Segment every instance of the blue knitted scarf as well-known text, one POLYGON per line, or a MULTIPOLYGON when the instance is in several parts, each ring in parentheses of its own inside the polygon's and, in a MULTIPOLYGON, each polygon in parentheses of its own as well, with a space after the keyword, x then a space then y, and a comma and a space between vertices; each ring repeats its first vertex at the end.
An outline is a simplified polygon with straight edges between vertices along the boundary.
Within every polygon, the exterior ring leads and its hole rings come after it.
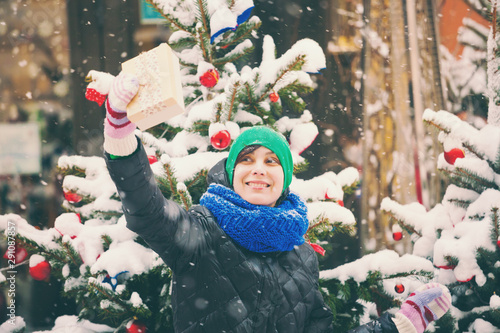
POLYGON ((297 245, 304 243, 304 235, 308 229, 307 208, 304 202, 297 195, 290 193, 278 207, 272 207, 250 204, 232 190, 222 185, 212 184, 200 200, 200 204, 208 208, 216 218, 219 225, 232 239, 245 248, 254 252, 261 252, 290 251, 297 245))

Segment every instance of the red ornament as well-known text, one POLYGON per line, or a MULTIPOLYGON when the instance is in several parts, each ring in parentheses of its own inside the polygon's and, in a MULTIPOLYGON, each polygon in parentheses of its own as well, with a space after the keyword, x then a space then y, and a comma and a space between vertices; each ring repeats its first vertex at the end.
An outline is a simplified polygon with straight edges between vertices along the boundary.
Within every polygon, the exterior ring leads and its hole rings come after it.
POLYGON ((498 248, 500 248, 500 239, 496 241, 498 242, 496 243, 498 248))
POLYGON ((216 133, 210 138, 211 144, 215 149, 222 150, 228 147, 231 141, 231 137, 229 132, 226 130, 222 130, 216 133))
POLYGON ((64 196, 67 201, 71 203, 79 203, 82 199, 82 197, 76 193, 69 191, 64 191, 64 196))
POLYGON ((447 152, 444 152, 444 157, 447 163, 454 165, 456 159, 460 158, 464 158, 465 156, 464 150, 458 148, 454 148, 447 152))
POLYGON ((269 96, 269 97, 271 101, 271 102, 275 103, 278 102, 279 98, 279 96, 276 92, 272 92, 269 96))
POLYGON ((38 281, 40 281, 48 279, 50 275, 51 270, 51 266, 48 262, 44 260, 34 266, 29 268, 29 273, 32 277, 34 279, 38 281))
POLYGON ((154 163, 158 162, 158 160, 156 156, 154 155, 148 155, 148 160, 150 165, 154 163))
POLYGON ((145 325, 142 323, 136 320, 132 321, 134 322, 130 322, 127 326, 126 331, 128 333, 145 333, 147 329, 145 325))
POLYGON ((452 270, 457 266, 455 265, 445 265, 443 266, 435 266, 438 268, 446 270, 452 270))
POLYGON ((326 251, 326 250, 319 245, 318 244, 314 244, 309 241, 307 242, 310 244, 314 251, 323 256, 325 255, 326 251))
POLYGON ((211 88, 215 86, 219 80, 219 74, 217 70, 215 69, 209 69, 209 70, 202 75, 201 75, 199 79, 201 84, 207 88, 211 88))
POLYGON ((96 89, 92 88, 87 88, 86 91, 85 97, 90 101, 96 102, 99 106, 103 106, 102 105, 106 99, 107 95, 99 93, 96 89))
POLYGON ((393 238, 395 241, 399 241, 403 238, 402 229, 400 225, 398 224, 393 224, 392 227, 392 232, 393 238))
POLYGON ((15 251, 11 251, 8 248, 3 257, 5 259, 14 261, 15 264, 18 264, 24 261, 28 255, 28 253, 26 249, 21 246, 17 244, 15 246, 15 251))
POLYGON ((405 289, 404 285, 399 283, 400 284, 396 284, 394 290, 395 288, 395 292, 400 294, 404 292, 405 290, 405 289))

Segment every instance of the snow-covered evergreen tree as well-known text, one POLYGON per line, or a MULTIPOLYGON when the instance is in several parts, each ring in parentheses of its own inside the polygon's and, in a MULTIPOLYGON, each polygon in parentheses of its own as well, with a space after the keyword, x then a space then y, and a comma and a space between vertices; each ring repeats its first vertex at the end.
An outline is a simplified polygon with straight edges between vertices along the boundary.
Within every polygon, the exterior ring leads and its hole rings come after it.
MULTIPOLYGON (((453 298, 453 307, 451 313, 455 320, 454 332, 500 332, 500 326, 500 139, 500 109, 498 101, 500 75, 499 70, 498 28, 491 29, 487 43, 488 47, 487 94, 489 101, 487 124, 480 130, 446 111, 435 112, 427 109, 424 115, 424 121, 439 130, 439 139, 443 146, 444 152, 439 157, 437 164, 438 169, 449 177, 450 182, 442 202, 428 211, 421 205, 417 203, 402 205, 388 198, 383 201, 381 209, 391 215, 403 229, 411 235, 414 245, 413 254, 429 259, 439 271, 437 275, 439 281, 449 287, 453 298)), ((493 23, 497 19, 493 14, 493 23)))
MULTIPOLYGON (((301 96, 313 90, 315 84, 310 77, 326 66, 322 48, 311 39, 300 40, 286 53, 277 57, 272 36, 263 36, 263 56, 259 66, 253 68, 244 64, 245 57, 253 51, 252 38, 258 38, 259 18, 250 14, 254 3, 250 0, 227 1, 155 0, 148 2, 162 13, 173 32, 168 42, 180 60, 184 100, 187 111, 146 132, 136 131, 149 155, 151 165, 164 196, 178 202, 186 208, 197 203, 207 186, 206 177, 208 170, 217 162, 227 156, 230 143, 246 127, 263 124, 273 127, 289 139, 296 173, 307 167, 307 161, 299 155, 315 140, 318 130, 301 96)), ((37 280, 63 280, 63 294, 77 303, 79 312, 57 320, 54 330, 75 324, 77 315, 80 328, 98 332, 126 331, 133 332, 146 328, 151 332, 171 332, 170 283, 171 271, 137 235, 127 229, 116 190, 102 157, 62 156, 58 163, 59 172, 64 176, 63 186, 66 212, 55 219, 54 228, 38 230, 17 214, 0 216, 0 229, 5 230, 8 240, 17 244, 8 248, 7 255, 12 263, 29 262, 31 276, 37 280), (15 226, 15 235, 11 230, 10 226, 15 226)), ((348 168, 337 174, 329 172, 308 180, 294 178, 290 188, 307 200, 310 225, 306 238, 321 253, 320 243, 334 231, 353 233, 355 222, 353 214, 343 206, 344 192, 353 192, 359 177, 356 169, 348 168)), ((20 320, 16 326, 7 321, 1 329, 22 330, 23 324, 20 320)), ((93 71, 93 81, 107 75, 93 71)), ((6 276, 1 274, 0 282, 7 284, 6 276)))

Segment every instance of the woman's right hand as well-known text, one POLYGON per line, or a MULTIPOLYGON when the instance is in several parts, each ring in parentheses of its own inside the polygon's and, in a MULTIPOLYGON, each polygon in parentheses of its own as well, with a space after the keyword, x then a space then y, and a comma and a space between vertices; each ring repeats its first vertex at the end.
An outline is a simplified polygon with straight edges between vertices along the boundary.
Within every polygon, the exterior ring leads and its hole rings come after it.
POLYGON ((137 144, 133 135, 136 125, 129 120, 127 116, 127 106, 137 93, 139 88, 139 82, 136 76, 129 73, 122 72, 115 77, 108 73, 94 71, 90 71, 88 77, 92 80, 87 88, 86 97, 90 100, 95 101, 101 106, 106 98, 106 119, 104 123, 104 130, 105 138, 104 147, 107 152, 113 155, 126 156, 134 152, 137 144))
POLYGON ((127 106, 137 93, 139 88, 139 81, 134 75, 122 72, 116 77, 115 77, 110 88, 108 98, 106 102, 106 120, 104 126, 105 134, 116 139, 124 138, 135 130, 136 126, 127 117, 127 106))

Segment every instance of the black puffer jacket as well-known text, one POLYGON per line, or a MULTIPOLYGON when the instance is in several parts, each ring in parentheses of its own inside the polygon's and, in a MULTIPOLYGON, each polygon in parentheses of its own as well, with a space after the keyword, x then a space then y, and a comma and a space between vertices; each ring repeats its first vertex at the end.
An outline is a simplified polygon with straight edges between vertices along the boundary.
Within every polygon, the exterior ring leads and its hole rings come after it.
POLYGON ((263 254, 251 252, 239 246, 219 227, 211 213, 203 206, 194 206, 188 212, 174 202, 165 200, 157 186, 142 145, 139 150, 127 158, 116 160, 107 159, 108 168, 122 200, 128 228, 139 234, 173 271, 172 303, 175 332, 281 332, 285 333, 300 332, 331 332, 332 313, 325 304, 318 288, 318 263, 316 255, 310 245, 304 244, 289 252, 263 254))
MULTIPOLYGON (((111 176, 115 183, 122 201, 128 228, 139 234, 173 271, 172 302, 175 332, 281 332, 285 333, 302 332, 332 332, 332 313, 326 305, 318 289, 318 264, 317 257, 311 246, 305 243, 290 252, 270 253, 266 254, 251 252, 239 246, 221 229, 208 209, 201 206, 193 206, 188 212, 174 202, 165 199, 157 186, 143 147, 140 143, 137 151, 127 158, 112 160, 106 155, 106 160, 111 176)), ((218 163, 210 173, 212 182, 226 183, 227 179, 222 163, 218 163)), ((362 327, 355 332, 378 332, 381 324, 377 322, 362 327)), ((389 319, 393 327, 383 332, 397 332, 389 319)))

